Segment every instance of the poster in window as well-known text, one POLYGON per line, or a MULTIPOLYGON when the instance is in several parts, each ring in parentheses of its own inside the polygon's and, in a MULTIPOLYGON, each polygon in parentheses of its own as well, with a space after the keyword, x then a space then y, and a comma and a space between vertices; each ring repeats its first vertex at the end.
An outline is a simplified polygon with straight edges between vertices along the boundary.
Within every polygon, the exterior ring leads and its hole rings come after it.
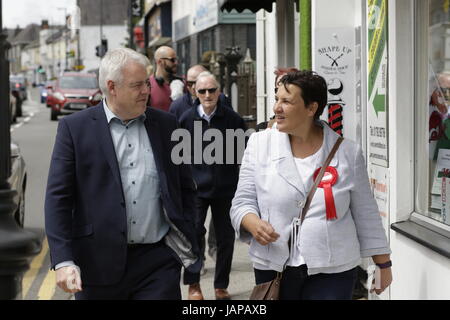
POLYGON ((368 95, 368 103, 367 107, 368 119, 368 159, 370 163, 379 165, 387 168, 389 166, 388 151, 388 131, 387 127, 388 115, 388 94, 387 90, 388 68, 387 28, 388 24, 387 6, 388 0, 369 0, 367 13, 368 19, 368 79, 367 83, 368 95))

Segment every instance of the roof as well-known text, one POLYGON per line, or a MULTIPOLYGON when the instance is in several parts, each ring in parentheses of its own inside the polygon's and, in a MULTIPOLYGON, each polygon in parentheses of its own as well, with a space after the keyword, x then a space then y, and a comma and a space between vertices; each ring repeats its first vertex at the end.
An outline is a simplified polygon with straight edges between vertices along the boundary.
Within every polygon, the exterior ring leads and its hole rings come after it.
POLYGON ((49 44, 58 40, 63 36, 64 29, 62 28, 57 31, 49 36, 46 40, 46 44, 49 44))
POLYGON ((23 48, 24 50, 29 49, 36 48, 40 47, 40 43, 39 39, 37 39, 33 41, 27 45, 23 48))
POLYGON ((27 26, 11 40, 11 45, 26 44, 30 43, 33 41, 40 38, 39 37, 40 26, 36 24, 30 24, 27 26))
POLYGON ((9 29, 5 28, 4 30, 3 28, 3 33, 7 35, 7 41, 11 43, 12 39, 19 33, 24 29, 19 28, 9 29))

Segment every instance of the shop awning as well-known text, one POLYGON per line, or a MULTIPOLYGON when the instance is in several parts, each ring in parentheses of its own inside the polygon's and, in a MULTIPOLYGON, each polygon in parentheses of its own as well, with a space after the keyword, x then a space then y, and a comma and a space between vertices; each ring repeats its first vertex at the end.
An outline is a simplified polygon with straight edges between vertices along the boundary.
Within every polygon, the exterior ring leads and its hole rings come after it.
MULTIPOLYGON (((255 13, 261 9, 271 12, 273 3, 277 1, 275 0, 219 0, 219 6, 221 10, 230 11, 234 9, 240 12, 246 9, 250 10, 255 13)), ((298 4, 298 0, 277 0, 279 1, 291 1, 298 4)), ((297 10, 298 12, 298 5, 297 10)))

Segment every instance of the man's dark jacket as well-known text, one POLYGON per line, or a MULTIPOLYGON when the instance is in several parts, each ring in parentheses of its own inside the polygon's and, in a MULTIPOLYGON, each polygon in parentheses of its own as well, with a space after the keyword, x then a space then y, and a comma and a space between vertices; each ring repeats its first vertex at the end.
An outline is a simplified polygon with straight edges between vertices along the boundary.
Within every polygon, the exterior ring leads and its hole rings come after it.
MULTIPOLYGON (((64 261, 74 261, 80 268, 83 283, 89 285, 110 285, 119 282, 125 270, 127 254, 127 219, 124 196, 118 164, 112 139, 102 103, 98 105, 66 117, 60 120, 50 167, 45 204, 45 224, 50 250, 52 268, 64 261)), ((176 118, 171 114, 152 108, 147 107, 145 125, 152 148, 160 180, 162 205, 171 225, 170 235, 175 231, 190 243, 193 261, 198 255, 198 245, 194 234, 195 204, 195 188, 190 167, 185 165, 174 165, 171 160, 171 151, 175 143, 171 141, 171 134, 177 127, 176 118)), ((188 268, 194 270, 199 269, 200 259, 188 268)))
MULTIPOLYGON (((247 128, 244 120, 233 109, 223 106, 219 99, 216 111, 209 124, 206 120, 201 118, 197 110, 199 103, 198 99, 194 102, 194 107, 187 111, 181 116, 180 123, 180 127, 187 129, 191 134, 191 144, 192 152, 191 159, 193 176, 197 186, 197 196, 203 198, 232 198, 236 190, 239 176, 239 168, 240 160, 238 156, 243 154, 248 137, 245 138, 245 143, 242 147, 242 150, 237 150, 238 146, 237 139, 233 141, 226 141, 226 129, 242 129, 244 133, 247 128), (222 133, 223 141, 223 164, 206 164, 203 158, 201 164, 194 164, 194 141, 199 138, 194 135, 194 122, 201 121, 203 135, 210 128, 218 129, 222 133), (226 164, 226 145, 234 142, 234 158, 231 164, 226 164)), ((208 145, 212 143, 211 141, 202 141, 202 153, 208 145)))

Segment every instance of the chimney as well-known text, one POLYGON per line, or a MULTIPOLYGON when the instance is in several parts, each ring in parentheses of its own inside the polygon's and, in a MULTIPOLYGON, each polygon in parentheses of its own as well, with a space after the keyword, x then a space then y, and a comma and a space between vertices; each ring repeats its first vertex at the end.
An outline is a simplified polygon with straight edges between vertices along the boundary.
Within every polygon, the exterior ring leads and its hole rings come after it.
POLYGON ((19 25, 17 25, 14 31, 14 37, 18 35, 22 30, 19 25))
POLYGON ((48 20, 42 20, 41 25, 41 30, 48 29, 49 29, 49 27, 48 20))

